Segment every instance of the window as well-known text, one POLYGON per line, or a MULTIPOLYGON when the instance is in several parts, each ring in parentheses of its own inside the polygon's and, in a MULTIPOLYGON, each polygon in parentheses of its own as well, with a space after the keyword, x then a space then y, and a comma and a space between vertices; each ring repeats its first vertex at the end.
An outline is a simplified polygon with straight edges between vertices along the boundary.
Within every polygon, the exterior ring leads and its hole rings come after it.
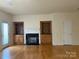
POLYGON ((2 44, 5 45, 3 44, 8 44, 9 37, 8 32, 8 23, 2 23, 2 44))

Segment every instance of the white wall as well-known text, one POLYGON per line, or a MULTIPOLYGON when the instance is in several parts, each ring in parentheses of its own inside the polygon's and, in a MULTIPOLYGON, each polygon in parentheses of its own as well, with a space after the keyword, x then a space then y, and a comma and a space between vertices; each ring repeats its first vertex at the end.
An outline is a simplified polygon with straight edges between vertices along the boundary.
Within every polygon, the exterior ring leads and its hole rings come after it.
POLYGON ((7 45, 2 45, 2 32, 1 23, 3 22, 7 22, 9 25, 9 38, 10 36, 9 40, 9 44, 8 45, 12 43, 11 39, 11 35, 12 29, 11 30, 12 24, 12 16, 4 12, 0 11, 0 50, 7 45))
POLYGON ((51 20, 52 22, 52 44, 55 45, 64 45, 64 40, 65 38, 63 37, 68 37, 68 36, 64 34, 68 34, 70 32, 65 33, 64 30, 64 23, 66 20, 70 22, 72 22, 72 27, 70 28, 72 28, 71 32, 73 33, 71 34, 72 40, 72 44, 74 45, 79 43, 79 39, 78 34, 79 34, 79 30, 76 29, 79 29, 78 27, 79 23, 78 19, 79 19, 78 15, 79 17, 79 12, 75 12, 69 13, 65 12, 67 13, 55 13, 51 14, 39 15, 17 15, 13 17, 13 21, 15 22, 15 21, 19 22, 17 21, 23 21, 24 23, 24 34, 28 33, 29 32, 39 32, 40 34, 40 21, 46 21, 51 20), (75 33, 72 32, 76 32, 77 30, 76 36, 75 33), (77 26, 77 27, 74 26, 78 25, 77 26))

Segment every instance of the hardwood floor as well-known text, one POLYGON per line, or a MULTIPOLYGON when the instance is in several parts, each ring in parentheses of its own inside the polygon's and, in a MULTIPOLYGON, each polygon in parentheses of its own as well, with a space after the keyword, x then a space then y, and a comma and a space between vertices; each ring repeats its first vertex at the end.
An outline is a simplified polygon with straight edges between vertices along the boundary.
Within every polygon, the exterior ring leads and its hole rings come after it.
POLYGON ((25 46, 21 45, 17 45, 19 46, 14 46, 4 49, 0 54, 0 59, 79 59, 79 46, 57 46, 45 45, 33 46, 29 46, 23 45, 25 46))

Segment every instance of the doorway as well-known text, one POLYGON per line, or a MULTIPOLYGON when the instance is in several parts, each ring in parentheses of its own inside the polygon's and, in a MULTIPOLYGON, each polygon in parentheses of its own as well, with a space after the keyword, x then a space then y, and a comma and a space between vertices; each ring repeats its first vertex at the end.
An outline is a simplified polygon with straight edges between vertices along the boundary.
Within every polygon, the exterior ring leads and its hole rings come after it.
POLYGON ((45 45, 50 44, 52 45, 52 22, 50 21, 40 21, 40 34, 41 44, 47 44, 45 45))

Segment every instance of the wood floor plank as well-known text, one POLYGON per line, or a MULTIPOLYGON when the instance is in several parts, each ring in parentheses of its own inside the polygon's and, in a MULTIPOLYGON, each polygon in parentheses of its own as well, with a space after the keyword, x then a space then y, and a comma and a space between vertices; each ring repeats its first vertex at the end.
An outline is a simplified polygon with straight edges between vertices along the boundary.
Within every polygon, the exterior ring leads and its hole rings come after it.
POLYGON ((29 46, 25 45, 19 45, 15 46, 9 47, 3 50, 0 54, 0 59, 79 59, 79 46, 58 46, 44 45, 27 45, 29 46))

